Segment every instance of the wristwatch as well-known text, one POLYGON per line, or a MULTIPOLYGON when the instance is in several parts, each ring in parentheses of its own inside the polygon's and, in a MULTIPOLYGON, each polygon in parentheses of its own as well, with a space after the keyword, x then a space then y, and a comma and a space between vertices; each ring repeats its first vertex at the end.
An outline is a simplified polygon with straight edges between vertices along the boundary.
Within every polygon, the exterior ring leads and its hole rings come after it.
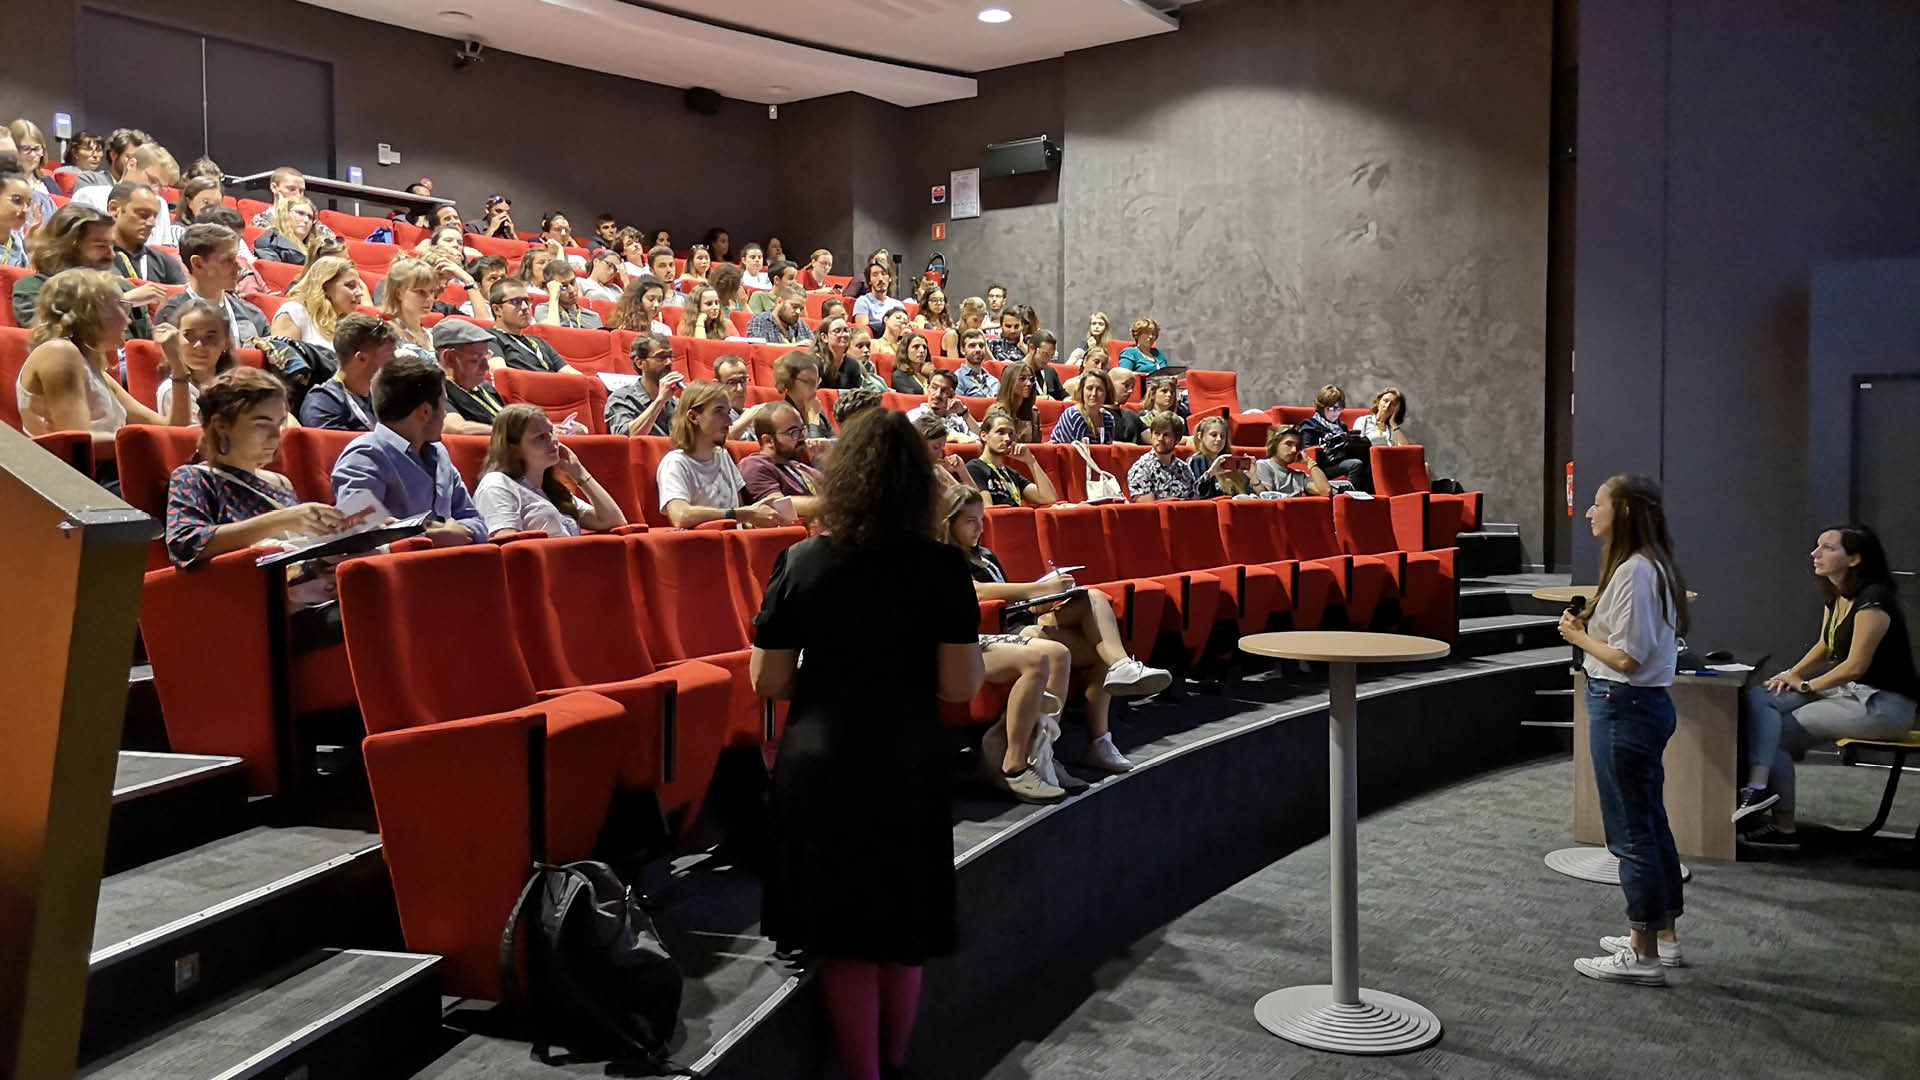
POLYGON ((1810 681, 1806 679, 1802 679, 1798 686, 1798 692, 1805 694, 1812 693, 1810 681))

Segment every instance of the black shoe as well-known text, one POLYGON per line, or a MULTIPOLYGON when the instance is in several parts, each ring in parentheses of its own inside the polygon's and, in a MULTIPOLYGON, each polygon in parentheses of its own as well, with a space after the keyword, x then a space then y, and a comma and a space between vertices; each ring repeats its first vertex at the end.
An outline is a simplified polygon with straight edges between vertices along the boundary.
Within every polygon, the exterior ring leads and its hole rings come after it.
POLYGON ((1731 822, 1739 823, 1750 815, 1770 807, 1779 802, 1780 796, 1768 787, 1743 786, 1739 791, 1736 807, 1731 816, 1731 822))
POLYGON ((1776 824, 1770 822, 1757 828, 1741 834, 1737 837, 1738 843, 1754 847, 1783 850, 1798 851, 1801 847, 1801 839, 1797 831, 1783 830, 1776 824))

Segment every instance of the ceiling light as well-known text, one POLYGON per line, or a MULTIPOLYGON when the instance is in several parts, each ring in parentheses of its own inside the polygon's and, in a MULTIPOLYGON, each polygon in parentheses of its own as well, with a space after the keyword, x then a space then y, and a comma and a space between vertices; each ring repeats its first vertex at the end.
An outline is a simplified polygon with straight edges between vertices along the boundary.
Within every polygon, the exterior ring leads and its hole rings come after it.
POLYGON ((438 12, 438 17, 448 22, 470 22, 474 18, 471 14, 465 11, 449 9, 438 12))
POLYGON ((1010 12, 1002 8, 988 8, 980 11, 977 15, 977 19, 982 22, 992 24, 998 24, 1010 21, 1013 16, 1010 12))
POLYGON ((791 92, 790 86, 779 84, 771 84, 766 87, 767 93, 780 94, 786 94, 791 92))

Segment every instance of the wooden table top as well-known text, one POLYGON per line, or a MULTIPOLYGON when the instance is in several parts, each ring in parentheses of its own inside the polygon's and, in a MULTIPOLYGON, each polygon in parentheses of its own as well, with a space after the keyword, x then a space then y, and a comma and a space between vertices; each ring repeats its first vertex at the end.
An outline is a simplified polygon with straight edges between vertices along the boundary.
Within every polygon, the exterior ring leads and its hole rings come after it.
POLYGON ((1447 643, 1434 639, 1398 634, 1350 631, 1288 631, 1256 634, 1242 637, 1238 643, 1241 651, 1268 657, 1325 662, 1394 662, 1432 659, 1447 656, 1451 648, 1447 643))

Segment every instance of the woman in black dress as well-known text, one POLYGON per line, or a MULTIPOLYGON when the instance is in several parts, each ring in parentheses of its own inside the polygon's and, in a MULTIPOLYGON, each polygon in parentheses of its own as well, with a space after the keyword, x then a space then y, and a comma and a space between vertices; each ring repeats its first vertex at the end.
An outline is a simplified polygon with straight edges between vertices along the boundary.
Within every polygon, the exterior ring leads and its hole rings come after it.
POLYGON ((758 617, 750 672, 761 696, 793 701, 773 777, 771 817, 775 852, 765 891, 762 931, 784 951, 804 951, 818 976, 846 1073, 853 1080, 898 1076, 907 1051, 925 960, 952 951, 955 929, 955 886, 945 752, 939 701, 968 701, 985 677, 977 638, 978 607, 965 555, 931 537, 933 482, 923 442, 902 413, 874 408, 848 421, 825 475, 824 533, 787 548, 775 565, 758 617), (910 591, 876 588, 876 567, 915 566, 921 585, 910 591))

